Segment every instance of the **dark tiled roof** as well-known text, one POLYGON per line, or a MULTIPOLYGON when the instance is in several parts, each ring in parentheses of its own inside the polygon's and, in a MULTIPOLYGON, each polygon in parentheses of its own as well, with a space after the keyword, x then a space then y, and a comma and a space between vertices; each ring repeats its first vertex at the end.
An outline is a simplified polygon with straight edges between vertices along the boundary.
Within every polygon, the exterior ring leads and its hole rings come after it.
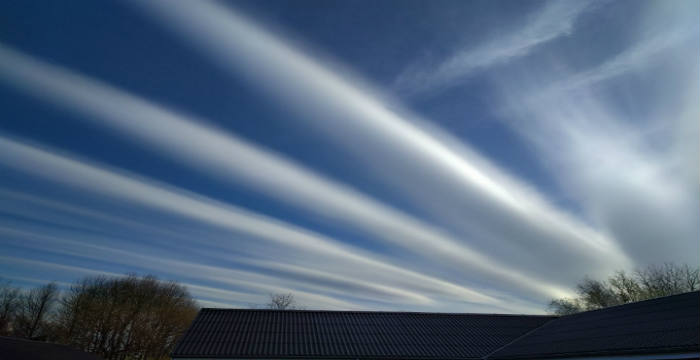
POLYGON ((693 292, 557 318, 544 316, 389 312, 351 312, 203 309, 174 351, 173 357, 206 358, 277 359, 309 358, 342 359, 471 359, 487 357, 491 359, 525 359, 557 357, 694 352, 700 351, 700 292, 693 292))
POLYGON ((173 352, 172 357, 220 357, 254 359, 259 358, 271 358, 404 359, 470 359, 482 357, 553 318, 548 316, 388 312, 286 311, 262 310, 202 309, 193 323, 173 352))
POLYGON ((25 360, 29 359, 36 360, 103 360, 99 356, 78 350, 62 345, 44 342, 34 341, 16 338, 0 336, 0 359, 5 360, 25 360))
POLYGON ((516 359, 575 356, 616 355, 643 353, 649 354, 675 352, 698 352, 700 348, 700 292, 692 292, 684 294, 660 298, 562 317, 550 322, 492 355, 491 359, 516 359))

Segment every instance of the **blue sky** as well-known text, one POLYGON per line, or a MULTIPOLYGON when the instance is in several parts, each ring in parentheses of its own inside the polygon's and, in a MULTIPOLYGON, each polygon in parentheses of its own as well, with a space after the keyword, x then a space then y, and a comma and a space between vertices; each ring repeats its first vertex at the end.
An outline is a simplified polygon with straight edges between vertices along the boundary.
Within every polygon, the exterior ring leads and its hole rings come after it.
POLYGON ((617 270, 667 262, 697 264, 700 259, 699 117, 700 113, 700 9, 697 1, 381 1, 292 1, 178 2, 7 1, 0 6, 0 260, 2 277, 24 287, 53 280, 64 286, 81 277, 98 274, 150 273, 186 284, 203 306, 254 306, 266 303, 269 293, 292 292, 307 308, 540 313, 550 298, 573 295, 575 282, 585 275, 601 278, 617 270))

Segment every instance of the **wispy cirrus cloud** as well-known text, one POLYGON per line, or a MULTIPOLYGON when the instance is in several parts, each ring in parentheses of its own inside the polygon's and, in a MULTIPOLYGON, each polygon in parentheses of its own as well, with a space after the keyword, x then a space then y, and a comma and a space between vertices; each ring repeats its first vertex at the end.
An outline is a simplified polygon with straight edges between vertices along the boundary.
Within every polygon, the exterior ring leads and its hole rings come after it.
MULTIPOLYGON (((428 125, 396 104, 384 103, 379 91, 368 88, 362 80, 344 73, 298 49, 282 38, 274 35, 230 8, 211 2, 183 3, 173 6, 166 2, 154 1, 140 5, 185 38, 216 64, 233 75, 242 76, 301 114, 306 124, 320 130, 339 145, 362 160, 376 176, 397 190, 405 198, 438 218, 449 219, 451 231, 456 231, 464 243, 489 253, 490 258, 513 264, 526 273, 567 282, 575 272, 579 274, 593 268, 605 273, 611 266, 623 267, 631 263, 613 239, 551 205, 545 197, 520 180, 513 178, 473 150, 444 132, 428 125), (547 271, 552 268, 571 270, 555 274, 547 271)), ((586 7, 570 3, 574 8, 557 7, 548 17, 565 14, 571 19, 586 7)))
MULTIPOLYGON (((489 258, 442 230, 404 212, 367 196, 348 186, 329 179, 282 156, 263 149, 235 136, 205 125, 206 121, 176 112, 97 81, 35 60, 8 48, 0 49, 0 73, 10 82, 34 95, 75 111, 89 115, 85 119, 110 128, 130 137, 144 140, 146 144, 177 160, 221 178, 243 184, 275 198, 292 204, 306 211, 346 223, 372 234, 381 241, 437 262, 449 264, 453 269, 468 270, 494 281, 503 282, 505 289, 517 288, 521 291, 540 297, 557 296, 569 292, 563 287, 533 274, 523 274, 521 270, 495 258, 489 258)), ((459 171, 491 193, 495 197, 513 207, 521 207, 516 199, 470 164, 466 164, 459 171)), ((438 146, 431 146, 431 151, 440 152, 451 158, 449 166, 454 166, 458 160, 455 155, 438 146)), ((416 135, 426 137, 409 128, 416 135)))
POLYGON ((579 17, 597 6, 599 2, 587 1, 549 1, 524 18, 521 25, 513 29, 507 29, 504 34, 500 34, 485 40, 480 44, 458 49, 449 57, 432 62, 420 61, 409 67, 396 78, 394 86, 396 90, 403 94, 412 95, 422 94, 447 88, 459 83, 479 71, 516 60, 531 53, 539 46, 553 40, 571 34, 579 17))
POLYGON ((245 234, 252 238, 270 242, 293 249, 305 254, 322 258, 335 265, 324 269, 329 272, 357 271, 368 279, 373 278, 396 284, 415 284, 419 289, 446 296, 454 296, 469 301, 491 303, 499 303, 497 299, 449 282, 427 276, 389 264, 386 259, 378 259, 374 256, 322 236, 288 224, 226 204, 161 184, 118 173, 62 156, 56 155, 3 137, 0 141, 1 154, 0 163, 57 182, 112 198, 143 205, 152 208, 210 224, 214 226, 245 234))
POLYGON ((622 48, 588 69, 574 72, 561 65, 546 70, 522 67, 495 81, 501 97, 506 123, 533 145, 542 161, 569 196, 583 208, 585 215, 601 229, 613 235, 639 265, 663 262, 685 262, 691 264, 698 263, 700 227, 697 216, 700 211, 698 180, 700 164, 698 141, 700 110, 700 65, 697 61, 700 40, 697 3, 683 2, 673 5, 665 3, 645 2, 646 20, 637 25, 643 30, 622 48), (631 113, 609 97, 625 95, 634 107, 650 109, 647 113, 631 113), (655 79, 652 87, 628 86, 651 76, 655 79))
POLYGON ((333 294, 332 287, 325 288, 312 281, 311 287, 315 292, 305 291, 298 280, 282 277, 265 275, 260 273, 224 267, 173 259, 166 256, 146 255, 137 251, 131 251, 115 248, 108 245, 95 245, 95 238, 71 234, 70 237, 43 234, 36 230, 19 230, 15 228, 6 228, 0 227, 0 234, 11 240, 16 239, 25 247, 37 249, 47 249, 51 252, 80 257, 98 261, 104 264, 115 263, 145 270, 162 272, 183 278, 187 278, 199 281, 211 281, 234 286, 243 290, 250 294, 258 294, 264 296, 271 293, 284 293, 293 292, 297 294, 301 300, 310 305, 319 308, 356 309, 361 308, 358 304, 322 294, 330 289, 333 294))
MULTIPOLYGON (((340 264, 336 258, 320 256, 295 247, 275 246, 263 241, 242 241, 242 236, 212 228, 192 229, 193 224, 175 229, 170 221, 160 222, 152 217, 135 219, 101 212, 102 210, 73 205, 32 195, 8 191, 0 191, 0 211, 26 219, 29 223, 10 223, 0 220, 0 227, 4 226, 10 229, 27 229, 21 231, 37 231, 37 224, 45 224, 39 227, 47 235, 59 234, 62 238, 83 240, 89 244, 119 244, 130 251, 140 254, 157 253, 163 258, 177 257, 187 253, 189 261, 219 262, 235 269, 241 266, 278 277, 286 283, 290 281, 305 287, 328 292, 333 287, 334 295, 342 299, 348 293, 357 298, 373 301, 372 309, 406 309, 406 305, 417 310, 429 310, 438 307, 443 310, 463 308, 464 297, 457 292, 452 294, 438 289, 428 282, 382 272, 352 263, 340 264), (123 243, 125 238, 139 243, 142 238, 149 248, 134 248, 123 243), (74 229, 70 234, 55 229, 74 229), (112 229, 116 226, 119 238, 115 238, 112 229), (377 281, 389 286, 374 286, 377 281)), ((469 303, 470 310, 499 311, 524 313, 541 312, 541 307, 512 297, 506 297, 504 306, 493 302, 486 304, 469 303)), ((268 292, 254 293, 228 299, 222 298, 219 302, 226 300, 232 305, 248 307, 259 306, 267 301, 268 292)), ((48 241, 45 245, 36 249, 61 249, 60 243, 48 241)), ((169 266, 148 268, 158 274, 169 273, 169 266)), ((393 263, 410 268, 414 266, 394 257, 393 263)), ((458 286, 463 280, 461 276, 451 279, 458 286)), ((219 284, 215 285, 226 291, 231 284, 219 284)), ((105 260, 110 261, 122 258, 115 256, 105 260)), ((206 282, 211 279, 203 276, 200 281, 206 282)), ((137 263, 125 267, 134 269, 137 263)), ((26 245, 25 241, 19 241, 19 245, 26 245)))

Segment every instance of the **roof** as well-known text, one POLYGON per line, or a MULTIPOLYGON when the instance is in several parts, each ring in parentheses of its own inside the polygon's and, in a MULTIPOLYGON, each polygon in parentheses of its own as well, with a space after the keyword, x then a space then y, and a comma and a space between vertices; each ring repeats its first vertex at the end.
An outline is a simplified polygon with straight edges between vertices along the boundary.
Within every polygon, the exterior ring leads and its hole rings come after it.
POLYGON ((6 337, 0 336, 0 357, 4 360, 23 360, 27 359, 38 360, 102 360, 102 358, 96 355, 71 348, 67 346, 45 342, 35 341, 10 337, 6 337))
POLYGON ((642 354, 655 354, 681 352, 698 352, 700 348, 700 292, 687 293, 628 304, 566 316, 550 322, 492 355, 491 359, 523 359, 555 357, 642 354))
POLYGON ((172 354, 172 358, 307 359, 490 359, 498 360, 647 354, 696 353, 700 351, 700 292, 693 292, 560 317, 523 315, 423 313, 397 312, 289 311, 274 310, 202 309, 172 354))
POLYGON ((172 358, 236 358, 255 359, 272 358, 399 359, 469 359, 480 358, 552 319, 551 316, 470 314, 391 312, 294 311, 222 309, 202 309, 172 354, 172 358))

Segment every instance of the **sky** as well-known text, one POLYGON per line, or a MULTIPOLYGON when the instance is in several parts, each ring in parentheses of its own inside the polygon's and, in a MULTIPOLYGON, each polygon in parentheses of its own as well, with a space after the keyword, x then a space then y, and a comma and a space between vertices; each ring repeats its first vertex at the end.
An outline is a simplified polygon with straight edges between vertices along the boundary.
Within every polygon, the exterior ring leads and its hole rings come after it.
POLYGON ((550 298, 575 296, 575 284, 585 276, 602 279, 614 272, 669 262, 697 265, 700 259, 700 3, 696 1, 357 1, 44 1, 1 2, 0 7, 0 278, 26 288, 53 281, 65 288, 82 276, 148 274, 180 282, 205 307, 261 307, 273 293, 291 293, 307 309, 517 313, 543 313, 550 298))

